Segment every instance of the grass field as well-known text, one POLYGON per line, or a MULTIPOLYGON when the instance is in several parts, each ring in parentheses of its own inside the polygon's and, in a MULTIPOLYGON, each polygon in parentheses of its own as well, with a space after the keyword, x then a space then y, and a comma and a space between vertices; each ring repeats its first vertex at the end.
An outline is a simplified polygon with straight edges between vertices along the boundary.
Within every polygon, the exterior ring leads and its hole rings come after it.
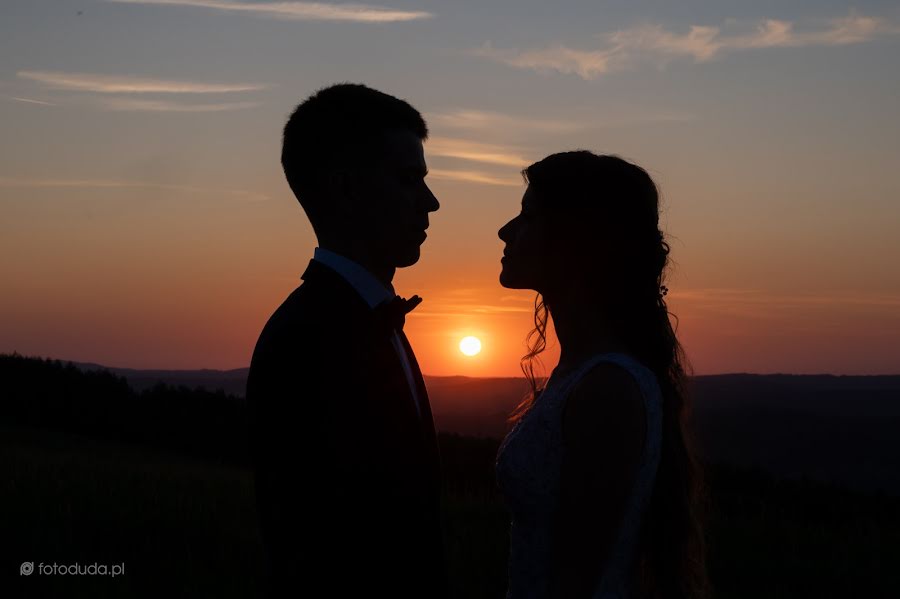
MULTIPOLYGON (((80 436, 29 429, 4 429, 0 466, 2 477, 2 597, 257 597, 263 566, 250 473, 245 469, 193 459, 146 448, 91 440, 80 436), (124 564, 123 576, 19 575, 21 562, 40 564, 124 564)), ((900 597, 900 498, 868 495, 801 481, 780 481, 759 472, 717 467, 709 472, 715 510, 710 525, 710 567, 717 596, 726 599, 769 597, 900 597)), ((454 598, 502 598, 504 594, 508 516, 493 486, 492 463, 497 441, 441 435, 446 480, 445 517, 448 567, 454 598)))

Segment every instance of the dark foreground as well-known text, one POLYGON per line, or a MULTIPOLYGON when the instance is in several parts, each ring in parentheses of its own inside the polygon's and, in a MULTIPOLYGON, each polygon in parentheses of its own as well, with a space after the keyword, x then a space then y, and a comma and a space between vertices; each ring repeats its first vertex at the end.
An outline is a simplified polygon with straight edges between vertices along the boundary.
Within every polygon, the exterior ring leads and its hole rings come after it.
MULTIPOLYGON (((263 567, 250 473, 244 468, 131 444, 96 440, 73 434, 18 427, 3 429, 0 449, 2 562, 0 597, 256 597, 263 567), (37 571, 42 562, 45 570, 54 563, 58 565, 124 564, 124 574, 112 576, 47 575, 37 571), (22 562, 34 562, 35 571, 29 577, 19 574, 22 562)), ((900 498, 855 492, 816 483, 779 480, 756 471, 714 466, 709 473, 714 513, 709 527, 711 572, 717 598, 874 597, 900 596, 900 498)), ((494 487, 492 464, 498 441, 443 434, 440 438, 446 478, 445 517, 448 566, 454 598, 502 597, 504 592, 508 517, 494 487)), ((330 596, 306 591, 298 596, 330 596)))

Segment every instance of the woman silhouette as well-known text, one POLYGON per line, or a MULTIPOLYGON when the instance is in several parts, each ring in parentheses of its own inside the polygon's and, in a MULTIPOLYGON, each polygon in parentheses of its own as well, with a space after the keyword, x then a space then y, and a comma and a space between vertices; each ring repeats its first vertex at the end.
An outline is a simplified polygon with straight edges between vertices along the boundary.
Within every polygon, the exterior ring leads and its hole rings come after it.
POLYGON ((670 323, 663 282, 670 249, 658 227, 658 191, 647 171, 618 157, 579 151, 553 154, 521 171, 528 185, 523 197, 521 212, 498 232, 505 245, 500 283, 507 288, 536 290, 535 328, 528 337, 530 350, 521 363, 533 391, 510 418, 516 423, 499 448, 496 467, 498 483, 512 515, 508 598, 554 598, 697 597, 707 594, 703 538, 699 520, 700 478, 686 430, 685 356, 670 323), (546 327, 551 316, 561 348, 560 361, 541 390, 531 364, 546 345, 546 327))

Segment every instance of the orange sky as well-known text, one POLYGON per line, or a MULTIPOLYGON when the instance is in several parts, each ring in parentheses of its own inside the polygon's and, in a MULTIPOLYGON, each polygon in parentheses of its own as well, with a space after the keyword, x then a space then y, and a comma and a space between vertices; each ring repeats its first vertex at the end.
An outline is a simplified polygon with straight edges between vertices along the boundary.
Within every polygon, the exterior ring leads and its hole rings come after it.
MULTIPOLYGON (((188 204, 150 189, 127 192, 139 198, 139 209, 121 207, 120 190, 69 189, 67 204, 51 205, 46 200, 56 190, 28 189, 32 226, 12 231, 4 239, 4 292, 1 297, 3 351, 139 368, 233 368, 247 365, 258 333, 271 312, 297 284, 315 244, 304 215, 285 189, 275 193, 278 201, 248 202, 210 198, 188 204)), ((756 257, 729 254, 729 245, 690 240, 676 234, 672 254, 678 264, 669 286, 670 309, 680 317, 679 334, 699 374, 727 372, 898 373, 900 302, 890 293, 839 291, 810 293, 790 289, 790 278, 815 280, 830 271, 851 279, 854 263, 809 264, 810 268, 793 270, 806 256, 756 257), (744 272, 746 287, 702 286, 713 277, 726 278, 732 268, 744 272)), ((516 376, 532 321, 533 292, 504 290, 497 281, 502 244, 495 232, 518 207, 522 188, 503 189, 500 205, 480 220, 464 220, 468 202, 478 202, 478 190, 466 183, 433 181, 432 186, 441 201, 418 265, 398 271, 395 285, 402 295, 420 294, 425 300, 408 318, 406 329, 425 373, 433 375, 516 376), (466 358, 458 349, 459 339, 470 334, 483 340, 483 352, 466 358)), ((553 342, 544 362, 552 368, 557 355, 553 342)), ((674 229, 675 200, 670 195, 669 230, 674 229)))
POLYGON ((470 7, 427 1, 410 13, 369 8, 348 16, 339 6, 316 17, 265 6, 238 11, 229 3, 190 8, 178 2, 97 2, 79 16, 50 4, 14 0, 0 5, 0 351, 137 368, 232 368, 248 366, 257 336, 269 315, 297 284, 315 246, 311 230, 284 180, 279 164, 280 130, 295 104, 319 88, 338 81, 358 81, 407 99, 423 113, 432 134, 425 146, 430 185, 440 200, 419 265, 397 273, 397 291, 424 297, 406 327, 426 375, 517 376, 531 320, 533 293, 500 288, 498 229, 517 212, 524 188, 518 170, 552 152, 579 148, 618 154, 647 168, 663 192, 662 228, 670 234, 675 267, 667 299, 680 320, 678 331, 697 372, 900 373, 900 126, 896 58, 900 41, 900 11, 887 3, 871 2, 857 12, 811 0, 773 8, 728 0, 703 8, 679 2, 649 9, 634 3, 584 3, 561 12, 554 5, 470 7), (458 351, 458 341, 469 334, 483 339, 483 353, 469 359, 458 351))

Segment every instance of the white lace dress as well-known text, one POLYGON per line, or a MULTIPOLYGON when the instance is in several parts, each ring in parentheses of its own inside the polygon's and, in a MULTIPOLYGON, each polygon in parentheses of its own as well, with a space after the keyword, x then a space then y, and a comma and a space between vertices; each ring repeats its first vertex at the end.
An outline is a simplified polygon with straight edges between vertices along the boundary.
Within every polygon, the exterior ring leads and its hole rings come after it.
POLYGON ((559 501, 561 468, 564 451, 562 435, 562 415, 566 400, 572 388, 590 369, 601 362, 612 362, 628 370, 638 383, 644 400, 647 432, 640 465, 615 545, 606 564, 596 564, 602 571, 593 599, 622 599, 632 596, 628 584, 628 574, 633 564, 642 517, 654 483, 660 455, 662 415, 661 394, 655 375, 648 368, 628 355, 619 353, 605 353, 593 356, 577 369, 562 377, 551 376, 546 387, 530 410, 507 435, 499 448, 496 464, 496 477, 506 504, 512 515, 507 599, 543 599, 551 597, 550 569, 553 547, 553 533, 559 501))

